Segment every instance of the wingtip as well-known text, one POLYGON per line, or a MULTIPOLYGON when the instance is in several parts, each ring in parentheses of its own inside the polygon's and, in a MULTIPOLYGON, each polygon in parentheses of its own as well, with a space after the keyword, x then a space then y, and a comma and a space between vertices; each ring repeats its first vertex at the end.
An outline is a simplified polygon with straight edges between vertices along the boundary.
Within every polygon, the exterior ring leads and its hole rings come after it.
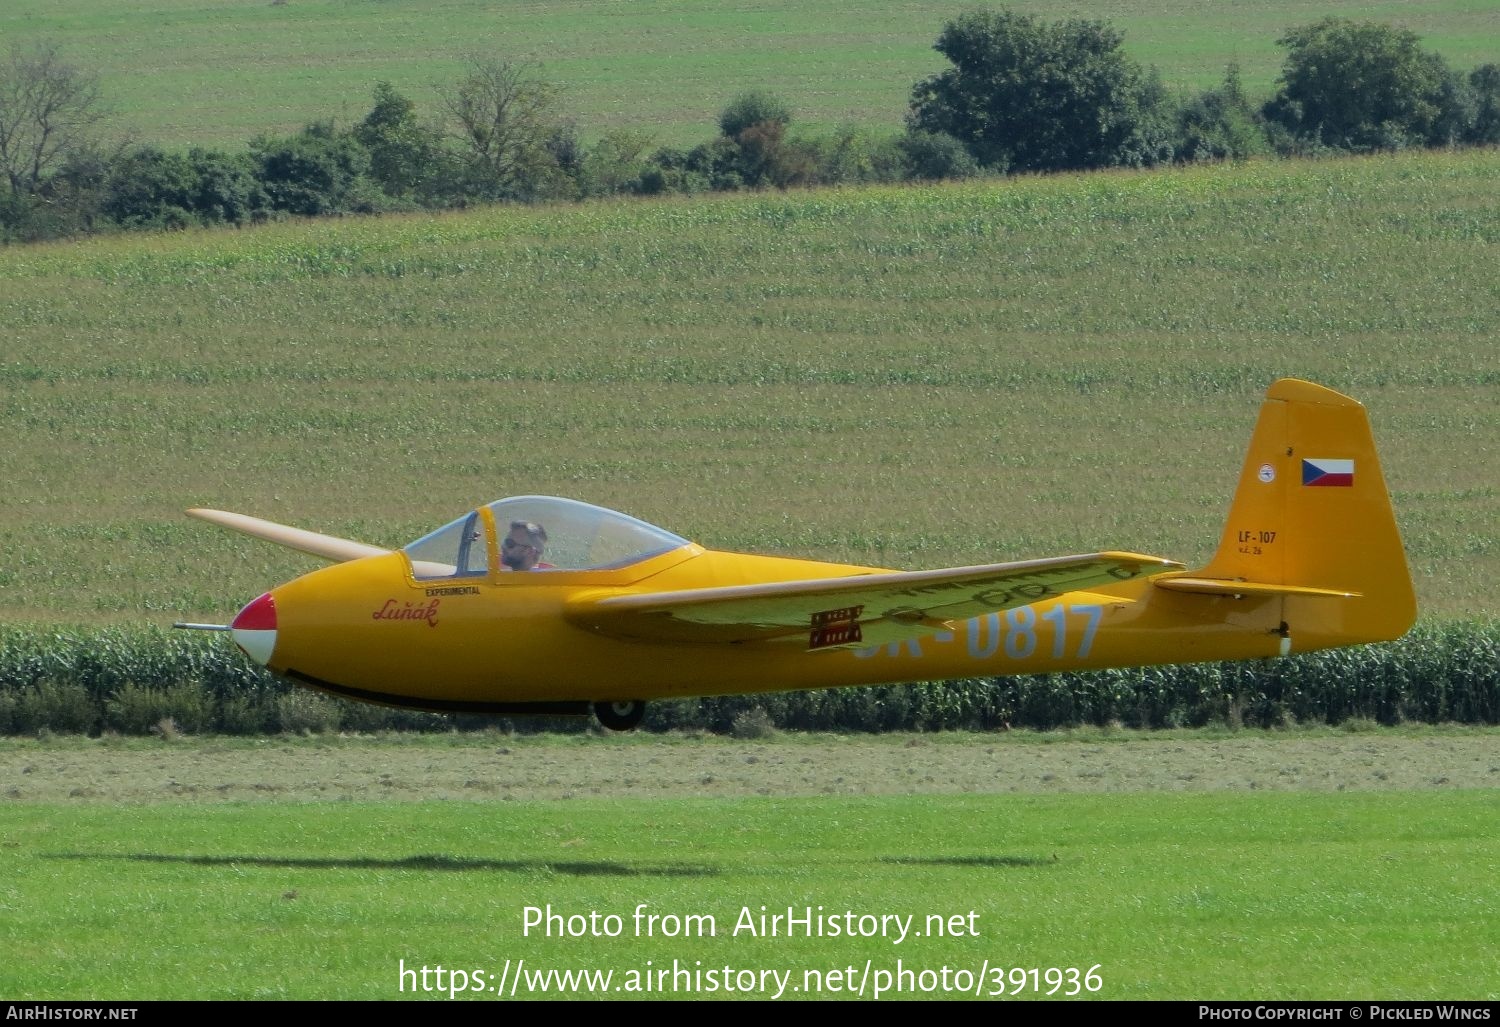
POLYGON ((1187 565, 1175 560, 1158 556, 1123 551, 1109 551, 1098 554, 1100 558, 1118 561, 1124 563, 1133 563, 1145 568, 1160 571, 1185 570, 1187 565))

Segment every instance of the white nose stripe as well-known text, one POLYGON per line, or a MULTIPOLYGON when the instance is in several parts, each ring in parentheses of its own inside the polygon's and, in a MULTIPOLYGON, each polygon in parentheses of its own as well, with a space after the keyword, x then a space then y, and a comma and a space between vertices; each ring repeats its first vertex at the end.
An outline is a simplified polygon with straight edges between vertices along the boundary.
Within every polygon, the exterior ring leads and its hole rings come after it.
POLYGON ((277 633, 275 629, 236 629, 231 630, 232 638, 247 655, 261 665, 268 664, 274 650, 277 633))

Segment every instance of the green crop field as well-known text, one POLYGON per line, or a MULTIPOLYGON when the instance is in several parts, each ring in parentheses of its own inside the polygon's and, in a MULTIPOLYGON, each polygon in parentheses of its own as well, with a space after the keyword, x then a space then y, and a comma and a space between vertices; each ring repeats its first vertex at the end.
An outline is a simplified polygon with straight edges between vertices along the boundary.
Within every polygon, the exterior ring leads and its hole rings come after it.
POLYGON ((1120 547, 1197 561, 1213 550, 1262 390, 1280 375, 1307 377, 1350 393, 1369 406, 1426 616, 1493 616, 1500 559, 1499 276, 1500 152, 1478 152, 1012 180, 947 187, 745 196, 273 225, 244 230, 124 237, 0 250, 0 401, 8 443, 0 453, 1 608, 10 620, 88 623, 225 616, 266 587, 312 566, 307 559, 185 519, 186 506, 217 506, 386 545, 401 545, 483 501, 511 494, 560 494, 618 508, 711 545, 903 567, 944 566, 1120 547))
MULTIPOLYGON (((231 3, 196 0, 9 0, 0 7, 0 43, 55 39, 79 65, 97 70, 121 128, 146 142, 235 146, 262 132, 295 131, 314 119, 356 120, 368 112, 375 83, 387 79, 431 114, 437 113, 435 86, 459 78, 466 54, 537 60, 560 87, 585 139, 620 129, 650 132, 659 145, 690 145, 713 135, 718 112, 737 92, 772 89, 791 101, 798 123, 825 131, 844 124, 897 130, 913 83, 941 69, 944 60, 930 48, 944 22, 973 3, 928 4, 901 0, 700 3, 695 0, 635 0, 606 4, 577 0, 417 0, 354 4, 337 0, 231 3)), ((1239 62, 1250 90, 1269 95, 1284 55, 1275 40, 1287 29, 1328 15, 1388 21, 1416 32, 1454 66, 1465 69, 1500 58, 1500 16, 1491 0, 1315 0, 1259 0, 1230 4, 1201 0, 1017 1, 1009 6, 1050 18, 1101 18, 1126 34, 1126 50, 1142 64, 1158 66, 1169 87, 1197 90, 1219 83, 1229 62, 1239 62)))

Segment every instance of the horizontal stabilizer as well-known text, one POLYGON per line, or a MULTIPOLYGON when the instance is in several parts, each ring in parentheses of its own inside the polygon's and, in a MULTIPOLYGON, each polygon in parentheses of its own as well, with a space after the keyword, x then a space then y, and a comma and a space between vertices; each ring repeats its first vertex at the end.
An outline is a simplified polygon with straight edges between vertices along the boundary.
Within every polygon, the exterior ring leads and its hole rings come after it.
POLYGON ((1180 577, 1165 577, 1154 580, 1154 584, 1165 589, 1187 593, 1236 598, 1274 596, 1290 596, 1344 598, 1357 598, 1361 594, 1357 592, 1281 584, 1184 576, 1180 577))
POLYGON ((186 511, 189 515, 232 530, 334 562, 343 562, 387 553, 391 550, 287 526, 245 515, 217 510, 196 508, 186 511))

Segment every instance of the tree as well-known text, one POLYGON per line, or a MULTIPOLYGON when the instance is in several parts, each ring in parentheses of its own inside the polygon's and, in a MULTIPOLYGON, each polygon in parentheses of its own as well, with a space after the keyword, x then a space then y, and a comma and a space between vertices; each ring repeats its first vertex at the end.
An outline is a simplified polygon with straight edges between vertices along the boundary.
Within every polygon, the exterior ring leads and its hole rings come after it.
POLYGON ((368 152, 370 159, 370 175, 390 197, 430 199, 442 189, 449 155, 444 151, 439 131, 418 124, 414 104, 395 90, 389 82, 382 81, 376 85, 373 107, 364 119, 353 128, 353 135, 368 152))
POLYGON ((1467 137, 1467 141, 1479 145, 1495 144, 1500 143, 1500 64, 1490 63, 1476 68, 1471 72, 1468 80, 1474 99, 1475 108, 1474 119, 1467 137))
POLYGON ((1453 94, 1445 88, 1451 74, 1440 56, 1420 49, 1418 36, 1409 31, 1374 22, 1358 22, 1332 17, 1290 31, 1277 42, 1288 48, 1279 91, 1265 107, 1266 117, 1286 129, 1295 138, 1341 149, 1364 151, 1446 143, 1445 127, 1452 119, 1444 116, 1453 94))
POLYGON ((438 88, 441 102, 457 128, 457 134, 467 152, 476 188, 490 199, 532 199, 554 194, 562 177, 557 155, 559 137, 567 130, 557 111, 557 89, 540 77, 537 67, 529 62, 477 58, 470 61, 468 75, 455 86, 438 88))
POLYGON ((1049 24, 1015 12, 976 10, 947 24, 933 47, 953 62, 953 67, 914 86, 907 122, 912 131, 948 135, 962 141, 981 166, 994 170, 1046 171, 1153 162, 1160 158, 1159 133, 1152 124, 1161 93, 1121 51, 1122 35, 1098 21, 1072 20, 1049 24))
POLYGON ((97 77, 66 62, 55 44, 43 43, 28 51, 14 45, 0 70, 0 168, 13 195, 33 195, 48 175, 95 144, 95 130, 105 116, 97 77))
POLYGON ((606 196, 635 191, 640 187, 641 176, 647 169, 645 153, 651 142, 651 137, 645 133, 625 131, 606 133, 587 153, 582 160, 580 175, 580 191, 586 196, 606 196))

